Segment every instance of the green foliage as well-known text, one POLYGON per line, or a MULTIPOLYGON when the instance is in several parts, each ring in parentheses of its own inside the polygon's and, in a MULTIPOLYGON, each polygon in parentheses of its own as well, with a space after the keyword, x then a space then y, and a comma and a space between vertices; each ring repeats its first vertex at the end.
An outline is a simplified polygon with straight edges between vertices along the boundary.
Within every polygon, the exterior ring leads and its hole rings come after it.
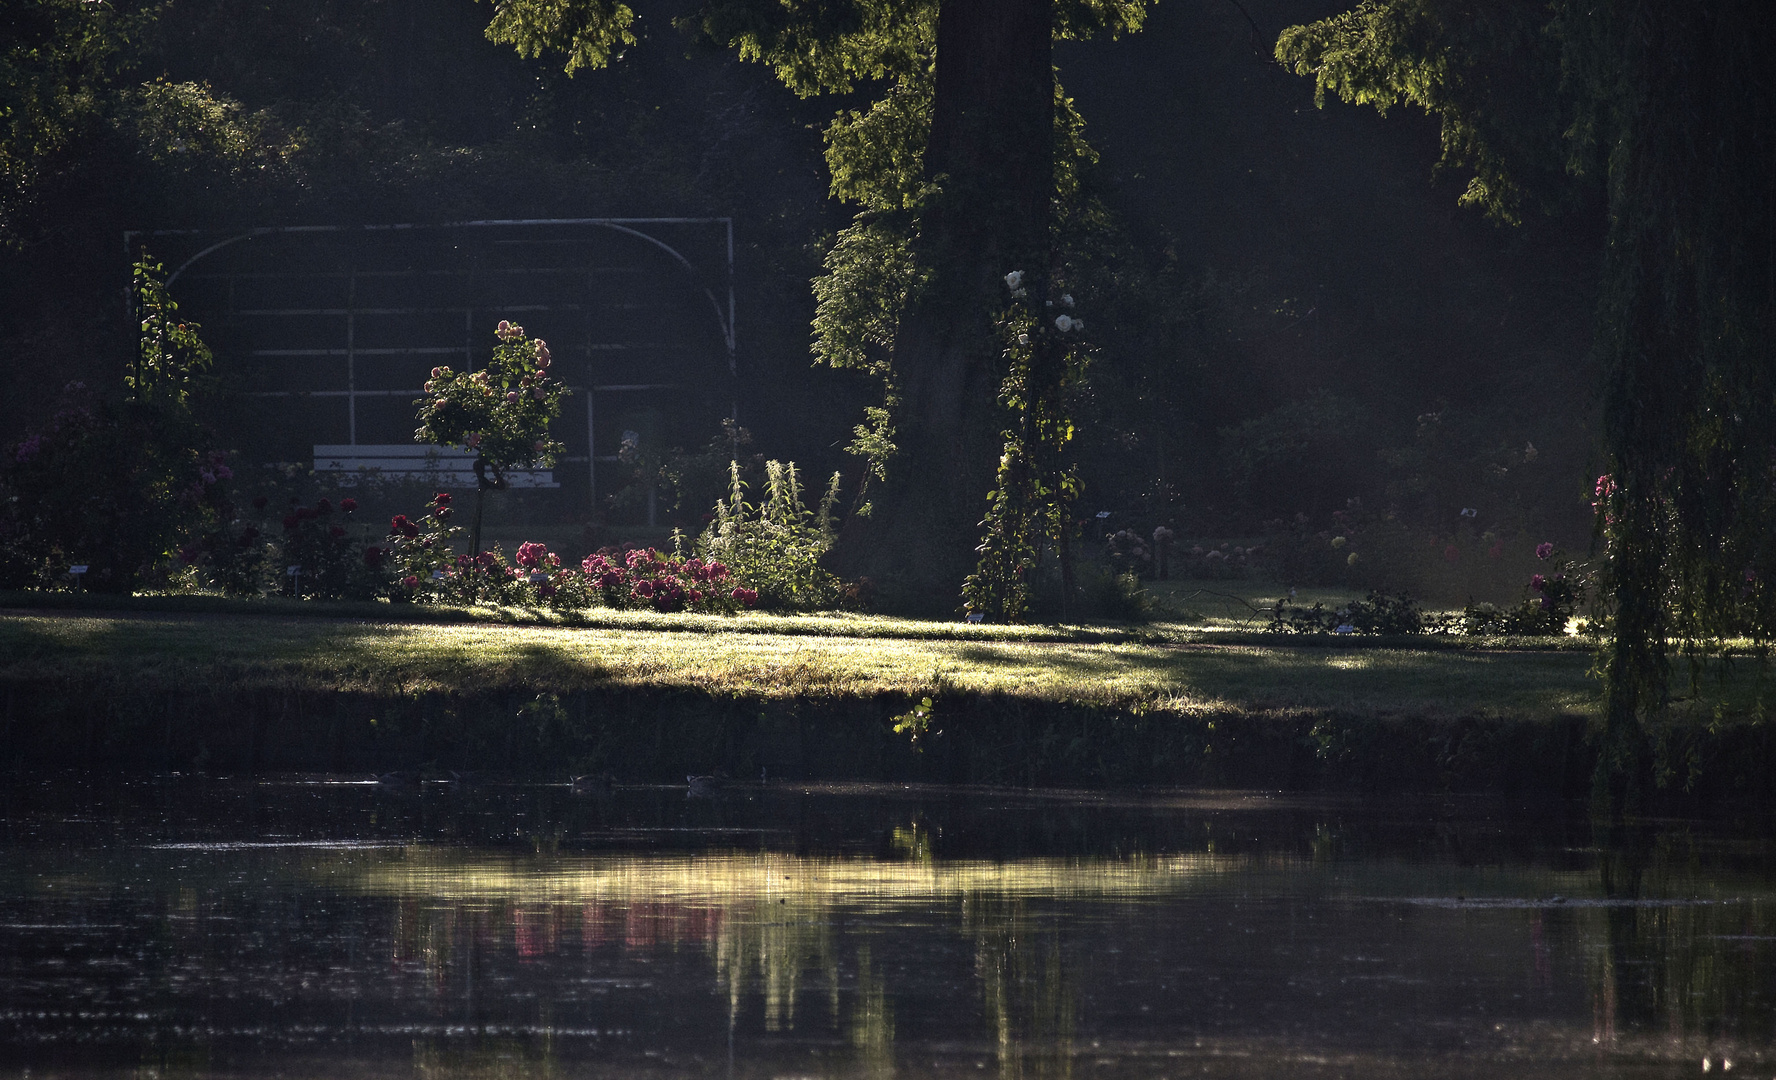
POLYGON ((758 591, 758 602, 767 609, 816 610, 835 606, 840 596, 840 582, 819 563, 836 538, 832 515, 839 493, 840 475, 835 472, 817 510, 810 511, 805 505, 799 474, 794 463, 766 463, 766 498, 755 504, 747 503, 738 463, 731 464, 729 497, 714 506, 714 519, 696 543, 698 556, 727 565, 737 580, 758 591))
POLYGON ((566 55, 565 70, 570 74, 582 68, 603 68, 627 46, 636 44, 635 15, 629 5, 603 0, 494 0, 494 14, 485 34, 493 42, 513 45, 521 56, 533 58, 552 51, 566 55))
POLYGON ((215 511, 222 496, 216 484, 220 478, 210 457, 170 432, 159 414, 140 403, 93 400, 77 384, 46 428, 6 447, 0 466, 0 577, 11 587, 54 587, 74 580, 65 576, 71 564, 89 565, 80 587, 107 592, 130 592, 172 554, 180 536, 215 511))
POLYGON ((928 274, 919 267, 903 229, 892 227, 882 218, 860 218, 840 233, 822 262, 826 272, 812 283, 816 300, 813 352, 817 362, 836 368, 856 370, 886 379, 890 376, 895 333, 901 316, 926 282, 928 274))
MULTIPOLYGON (((894 403, 891 399, 885 406, 865 406, 866 422, 853 428, 854 437, 846 451, 864 459, 867 464, 867 476, 876 480, 886 480, 887 462, 897 453, 891 408, 894 403)), ((863 502, 856 512, 867 516, 869 503, 863 502)))
POLYGON ((455 512, 452 493, 438 492, 428 504, 426 513, 416 520, 400 514, 392 518, 384 542, 365 551, 365 562, 374 569, 385 571, 400 587, 389 594, 395 599, 423 599, 429 597, 448 603, 470 603, 485 602, 482 593, 471 578, 453 578, 459 567, 455 546, 462 538, 465 530, 451 522, 455 512))
POLYGON ((1034 574, 1048 544, 1058 545, 1064 575, 1069 574, 1067 546, 1072 536, 1071 506, 1081 490, 1077 470, 1067 457, 1075 432, 1071 399, 1089 362, 1089 349, 1080 341, 1085 322, 1074 317, 1072 296, 1061 295, 1057 304, 1046 306, 1041 288, 1033 298, 1021 272, 1014 272, 1005 278, 1013 302, 999 326, 1006 343, 1004 355, 1007 371, 998 400, 1012 424, 1003 434, 1003 449, 984 521, 977 568, 963 583, 964 610, 995 622, 1019 622, 1029 613, 1034 574))
POLYGON ((1374 455, 1374 421, 1368 410, 1355 401, 1319 391, 1220 433, 1223 465, 1238 495, 1250 506, 1265 506, 1297 512, 1341 505, 1356 492, 1342 489, 1351 475, 1360 475, 1374 455))
POLYGON ((1309 634, 1415 634, 1426 631, 1427 623, 1415 600, 1404 594, 1393 596, 1372 590, 1364 600, 1354 600, 1330 609, 1322 602, 1317 602, 1307 609, 1279 598, 1273 607, 1267 631, 1309 634))
POLYGON ((125 375, 125 399, 116 402, 88 396, 82 384, 72 384, 47 430, 25 437, 0 462, 0 575, 14 585, 50 586, 62 580, 70 564, 89 565, 83 587, 126 592, 154 573, 184 537, 216 529, 230 511, 223 484, 233 476, 224 454, 201 449, 207 438, 191 413, 190 391, 211 362, 195 323, 181 323, 156 265, 144 254, 134 267, 134 309, 139 319, 138 350, 125 375))
POLYGON ((107 90, 119 71, 130 44, 159 13, 159 5, 146 5, 137 10, 120 10, 120 5, 79 0, 6 0, 0 6, 0 122, 0 235, 10 238, 20 212, 33 198, 34 188, 56 169, 56 159, 94 126, 105 111, 107 90))
MULTIPOLYGON (((743 448, 750 446, 753 440, 751 432, 731 418, 722 418, 717 434, 699 450, 688 452, 676 447, 656 456, 643 447, 636 455, 637 483, 612 498, 613 503, 621 503, 628 494, 645 496, 645 487, 650 481, 658 487, 673 513, 698 512, 720 496, 729 487, 729 468, 743 448)), ((750 465, 763 467, 757 454, 746 459, 750 465)))
POLYGON ((177 320, 178 306, 166 289, 163 268, 144 252, 133 266, 134 309, 139 322, 138 354, 124 376, 125 389, 132 401, 185 415, 194 381, 211 367, 213 355, 199 335, 200 324, 177 320))
MULTIPOLYGON (((1353 600, 1331 607, 1322 601, 1305 608, 1282 598, 1273 603, 1268 631, 1315 634, 1355 633, 1493 636, 1555 636, 1567 633, 1570 622, 1592 595, 1596 576, 1591 568, 1544 543, 1536 551, 1546 570, 1533 576, 1524 591, 1530 595, 1514 607, 1470 601, 1459 614, 1424 614, 1417 601, 1404 593, 1392 595, 1372 589, 1365 600, 1353 600)), ((1594 618, 1590 625, 1593 630, 1600 624, 1594 618)))
POLYGON ((1766 75, 1776 43, 1776 10, 1749 0, 1703 0, 1687 4, 1585 4, 1571 0, 1480 9, 1424 0, 1368 0, 1349 13, 1284 32, 1277 56, 1325 90, 1382 108, 1405 99, 1444 119, 1445 156, 1477 166, 1468 199, 1509 220, 1521 174, 1553 159, 1606 177, 1609 231, 1596 343, 1604 371, 1603 411, 1610 472, 1598 482, 1598 531, 1614 632, 1606 662, 1607 725, 1598 792, 1617 806, 1632 798, 1647 767, 1643 716, 1666 708, 1667 642, 1675 638, 1694 659, 1742 632, 1763 643, 1776 628, 1776 600, 1762 584, 1776 566, 1776 498, 1769 481, 1776 458, 1767 433, 1776 429, 1776 376, 1768 359, 1776 312, 1767 283, 1776 269, 1776 209, 1767 197, 1776 154, 1767 136, 1776 94, 1766 75), (1513 98, 1497 92, 1512 85, 1531 88, 1513 98))
POLYGON ((460 374, 447 367, 434 368, 431 379, 425 384, 426 397, 415 401, 421 426, 415 431, 415 441, 466 447, 477 454, 477 473, 483 487, 504 487, 503 471, 532 465, 551 466, 563 447, 548 436, 549 425, 559 414, 561 400, 568 392, 546 373, 552 360, 545 341, 527 339, 522 328, 502 320, 496 333, 500 341, 485 369, 460 374))
MULTIPOLYGON (((933 109, 939 5, 935 0, 900 3, 886 0, 708 0, 686 24, 696 26, 706 38, 737 50, 741 58, 770 65, 779 80, 799 95, 868 93, 868 107, 840 110, 825 133, 834 196, 860 204, 870 215, 842 231, 825 261, 826 273, 816 281, 815 355, 821 363, 868 372, 884 379, 884 404, 871 408, 850 449, 868 461, 867 477, 883 478, 895 446, 899 401, 893 370, 894 331, 932 269, 916 266, 912 254, 920 214, 941 183, 968 183, 967 178, 929 177, 924 158, 933 109)), ((1146 0, 1062 0, 1051 9, 1054 40, 1074 40, 1139 30, 1146 13, 1146 0)), ((562 9, 561 0, 506 0, 498 35, 530 51, 547 47, 570 53, 570 66, 581 61, 556 32, 539 29, 562 9), (530 23, 520 23, 519 8, 534 8, 530 23)), ((1083 120, 1058 85, 1054 85, 1055 191, 1065 198, 1077 191, 1077 168, 1095 158, 1083 139, 1083 120)), ((1038 381, 1055 382, 1041 362, 1035 368, 1038 381)), ((588 7, 584 19, 596 24, 598 9, 588 7)), ((1039 482, 1044 491, 1060 481, 1039 482)))
POLYGON ((930 130, 932 85, 928 72, 890 86, 867 110, 840 110, 824 133, 826 160, 831 173, 830 191, 834 198, 860 205, 873 212, 915 210, 930 193, 923 169, 923 154, 930 130))
POLYGON ((899 3, 884 0, 708 0, 694 22, 707 38, 737 50, 743 59, 767 64, 783 84, 801 96, 852 93, 858 84, 908 79, 928 70, 935 47, 938 3, 934 0, 899 3))
POLYGON ((1297 74, 1314 78, 1316 105, 1323 106, 1328 91, 1351 103, 1372 105, 1383 114, 1401 102, 1419 107, 1441 122, 1441 169, 1470 168, 1473 173, 1460 201, 1502 222, 1518 222, 1525 193, 1536 194, 1545 205, 1558 196, 1563 166, 1583 164, 1561 144, 1562 117, 1571 109, 1561 96, 1560 41, 1548 32, 1551 6, 1537 3, 1511 3, 1478 7, 1441 0, 1363 0, 1356 8, 1317 22, 1284 30, 1276 45, 1276 59, 1297 74))
MULTIPOLYGON (((930 130, 933 86, 929 69, 892 83, 866 110, 841 110, 825 131, 826 160, 832 175, 832 197, 861 205, 866 212, 917 211, 939 188, 924 172, 923 157, 930 130)), ((1057 77, 1054 88, 1054 194, 1066 200, 1078 193, 1080 169, 1097 161, 1097 154, 1084 138, 1085 122, 1073 99, 1064 93, 1057 77)))
POLYGON ((126 129, 139 148, 162 170, 177 172, 212 169, 237 178, 262 182, 271 173, 291 180, 292 162, 303 148, 299 134, 288 131, 271 110, 248 111, 241 103, 195 82, 172 83, 160 78, 122 92, 114 123, 126 129))
POLYGON ((389 568, 385 559, 366 556, 364 530, 353 521, 357 503, 349 498, 336 506, 330 499, 321 498, 312 505, 291 505, 284 517, 273 566, 276 593, 296 598, 364 600, 390 594, 389 568))
POLYGON ((816 304, 813 350, 816 362, 837 368, 859 371, 883 381, 884 405, 866 407, 866 422, 855 427, 855 438, 846 450, 867 462, 866 479, 885 480, 888 462, 896 452, 892 414, 898 403, 893 380, 892 361, 896 333, 901 317, 926 284, 929 274, 918 266, 904 228, 891 227, 884 218, 862 216, 841 232, 823 262, 826 273, 813 281, 816 304))
POLYGON ((1125 622, 1138 622, 1149 618, 1152 608, 1152 599, 1136 573, 1113 566, 1105 567, 1088 566, 1081 570, 1078 591, 1083 599, 1082 611, 1068 611, 1073 617, 1083 616, 1125 622))
POLYGON ((934 714, 934 704, 931 696, 925 696, 907 712, 891 717, 892 729, 895 734, 907 736, 914 753, 923 753, 922 740, 933 735, 942 735, 941 730, 932 732, 931 725, 934 714))

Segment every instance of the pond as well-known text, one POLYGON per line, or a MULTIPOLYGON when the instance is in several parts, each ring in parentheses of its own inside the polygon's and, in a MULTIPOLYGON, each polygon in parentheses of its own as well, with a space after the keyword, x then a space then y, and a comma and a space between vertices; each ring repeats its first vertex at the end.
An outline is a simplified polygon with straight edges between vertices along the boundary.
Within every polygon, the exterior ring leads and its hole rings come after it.
POLYGON ((581 795, 562 784, 383 784, 315 778, 234 781, 173 776, 139 780, 13 781, 0 796, 0 1077, 1076 1076, 1081 1077, 1660 1077, 1776 1074, 1776 852, 1764 822, 1666 820, 1605 829, 1572 805, 1479 799, 1364 800, 1231 792, 1055 792, 732 783, 703 798, 679 788, 622 786, 581 795))

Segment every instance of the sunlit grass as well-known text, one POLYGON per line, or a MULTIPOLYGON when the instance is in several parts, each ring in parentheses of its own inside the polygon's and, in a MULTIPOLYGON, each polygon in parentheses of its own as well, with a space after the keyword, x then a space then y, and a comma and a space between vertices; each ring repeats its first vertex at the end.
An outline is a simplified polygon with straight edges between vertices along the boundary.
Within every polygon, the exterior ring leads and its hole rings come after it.
MULTIPOLYGON (((244 600, 190 593, 120 597, 78 593, 0 592, 0 610, 69 611, 140 614, 267 615, 289 618, 342 619, 425 625, 475 623, 500 625, 704 633, 718 632, 837 637, 930 639, 975 641, 1185 644, 1196 642, 1310 643, 1300 635, 1268 632, 1268 607, 1280 593, 1280 587, 1260 582, 1152 582, 1149 618, 1141 622, 1091 622, 1021 625, 968 624, 958 619, 922 619, 839 611, 807 613, 744 612, 731 616, 596 608, 565 612, 518 606, 460 606, 302 600, 268 597, 244 600)), ((1593 642, 1570 636, 1545 638, 1396 637, 1385 642, 1388 646, 1433 649, 1462 648, 1593 649, 1593 642)), ((1334 606, 1350 598, 1346 591, 1300 590, 1295 602, 1308 605, 1319 600, 1334 606)), ((1379 639, 1368 637, 1339 643, 1373 645, 1379 639)))
POLYGON ((170 687, 225 683, 239 687, 303 687, 402 693, 511 687, 558 693, 601 686, 677 689, 774 699, 970 693, 1178 711, 1344 709, 1438 716, 1588 714, 1596 708, 1597 688, 1585 653, 1233 644, 1166 644, 858 637, 717 629, 696 633, 657 630, 408 623, 169 614, 132 617, 13 613, 0 617, 0 678, 119 679, 170 687))

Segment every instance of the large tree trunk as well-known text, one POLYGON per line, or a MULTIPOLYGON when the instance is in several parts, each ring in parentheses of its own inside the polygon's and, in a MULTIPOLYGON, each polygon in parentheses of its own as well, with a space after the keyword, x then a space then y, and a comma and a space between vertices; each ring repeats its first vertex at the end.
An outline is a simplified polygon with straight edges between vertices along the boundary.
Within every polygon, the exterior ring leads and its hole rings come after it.
POLYGON ((1053 188, 1053 90, 1051 0, 943 0, 939 17, 932 124, 924 161, 927 178, 941 189, 922 214, 916 254, 933 275, 923 299, 905 315, 897 332, 895 366, 902 402, 896 421, 898 453, 875 500, 873 516, 845 540, 845 570, 873 578, 885 608, 942 615, 958 608, 960 582, 972 566, 986 497, 993 481, 1003 427, 996 402, 1002 363, 992 317, 1007 304, 1003 275, 1023 269, 1035 284, 1046 278, 1049 206, 1053 188))

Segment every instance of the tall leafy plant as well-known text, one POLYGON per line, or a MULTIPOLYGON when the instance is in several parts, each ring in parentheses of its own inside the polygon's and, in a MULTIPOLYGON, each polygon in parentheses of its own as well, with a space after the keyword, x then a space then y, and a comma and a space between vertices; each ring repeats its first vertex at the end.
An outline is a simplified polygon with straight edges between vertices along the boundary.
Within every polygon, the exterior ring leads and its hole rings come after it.
POLYGON ((840 582, 819 564, 822 556, 830 549, 836 536, 833 515, 842 476, 835 471, 815 511, 805 506, 802 484, 795 463, 766 462, 765 498, 749 504, 738 463, 730 463, 730 496, 714 505, 712 521, 695 546, 702 557, 728 566, 736 580, 757 591, 759 604, 768 608, 811 610, 833 606, 840 597, 840 582))

